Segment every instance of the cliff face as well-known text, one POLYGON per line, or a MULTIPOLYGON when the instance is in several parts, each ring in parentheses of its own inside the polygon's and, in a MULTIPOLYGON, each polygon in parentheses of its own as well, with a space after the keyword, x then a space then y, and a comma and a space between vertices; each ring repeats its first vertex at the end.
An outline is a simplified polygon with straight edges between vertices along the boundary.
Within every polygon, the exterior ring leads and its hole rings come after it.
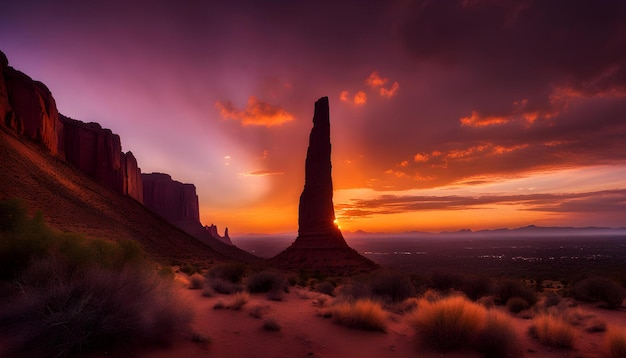
POLYGON ((184 184, 180 182, 172 180, 171 175, 160 173, 142 174, 144 198, 144 204, 150 209, 162 217, 173 223, 180 221, 190 221, 199 222, 199 210, 198 199, 195 186, 192 184, 184 184))
POLYGON ((0 113, 3 117, 5 125, 15 130, 20 134, 44 145, 53 155, 64 158, 63 142, 63 127, 61 123, 54 99, 48 89, 43 83, 33 80, 23 73, 8 66, 7 58, 2 54, 0 61, 0 67, 2 67, 2 77, 0 77, 0 113))
POLYGON ((134 157, 130 152, 126 153, 122 152, 120 137, 107 129, 103 129, 98 123, 86 123, 61 116, 64 127, 64 136, 65 156, 67 161, 89 176, 105 186, 121 193, 132 197, 140 202, 143 202, 143 188, 140 170, 134 157))

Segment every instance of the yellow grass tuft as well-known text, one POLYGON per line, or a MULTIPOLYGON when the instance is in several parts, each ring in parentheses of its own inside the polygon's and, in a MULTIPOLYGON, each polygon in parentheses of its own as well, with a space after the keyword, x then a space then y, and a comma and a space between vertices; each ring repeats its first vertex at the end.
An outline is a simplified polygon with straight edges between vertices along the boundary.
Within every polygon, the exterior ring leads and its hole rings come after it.
POLYGON ((572 349, 574 344, 574 340, 576 335, 576 329, 571 325, 562 319, 551 315, 542 314, 534 318, 529 329, 529 333, 530 335, 539 339, 541 343, 550 346, 572 349))
POLYGON ((239 292, 234 294, 233 293, 231 301, 228 306, 228 308, 235 310, 240 310, 243 306, 249 302, 250 297, 248 293, 246 292, 239 292))
POLYGON ((610 327, 606 335, 606 353, 608 358, 622 358, 626 357, 626 332, 623 328, 615 327, 610 327))
POLYGON ((487 315, 487 311, 484 307, 469 300, 461 296, 454 296, 432 302, 425 300, 420 301, 417 309, 408 320, 419 334, 425 343, 438 349, 447 350, 451 350, 466 346, 474 339, 483 328, 485 324, 487 315))
POLYGON ((337 303, 327 309, 326 313, 332 317, 333 322, 349 327, 368 330, 386 331, 386 322, 387 315, 380 303, 369 299, 360 299, 353 302, 345 301, 337 303))

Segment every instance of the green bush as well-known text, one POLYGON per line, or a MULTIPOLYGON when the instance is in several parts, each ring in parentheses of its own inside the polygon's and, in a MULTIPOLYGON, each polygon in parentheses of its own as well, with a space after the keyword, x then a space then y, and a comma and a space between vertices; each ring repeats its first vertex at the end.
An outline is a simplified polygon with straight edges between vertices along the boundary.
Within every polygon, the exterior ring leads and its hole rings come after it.
POLYGON ((575 284, 573 291, 575 298, 587 302, 604 302, 608 308, 614 309, 620 307, 626 294, 624 289, 620 285, 613 281, 602 277, 590 277, 575 284))

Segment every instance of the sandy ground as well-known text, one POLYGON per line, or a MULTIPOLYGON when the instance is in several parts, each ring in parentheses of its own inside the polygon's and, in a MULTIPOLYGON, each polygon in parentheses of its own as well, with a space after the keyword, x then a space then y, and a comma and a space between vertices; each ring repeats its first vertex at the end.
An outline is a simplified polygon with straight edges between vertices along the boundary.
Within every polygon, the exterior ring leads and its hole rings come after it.
MULTIPOLYGON (((365 331, 343 327, 317 314, 319 310, 316 299, 320 294, 301 288, 292 288, 282 301, 269 301, 264 294, 251 295, 249 302, 239 311, 227 309, 216 310, 212 307, 219 301, 228 302, 230 297, 226 295, 217 295, 213 297, 203 297, 200 290, 189 290, 183 276, 177 278, 180 293, 195 312, 193 328, 197 333, 210 338, 210 343, 194 343, 189 337, 172 347, 141 352, 140 356, 157 357, 198 357, 202 356, 221 357, 431 357, 480 357, 481 355, 471 351, 441 353, 427 349, 420 345, 413 330, 406 322, 405 316, 390 313, 388 319, 388 329, 386 333, 365 331), (264 331, 263 326, 265 319, 273 319, 282 327, 278 332, 264 331), (250 313, 261 306, 262 318, 255 318, 250 313)), ((594 317, 603 320, 609 324, 626 329, 626 311, 610 311, 586 304, 579 304, 579 308, 590 316, 577 328, 579 336, 573 350, 554 349, 542 345, 527 334, 530 320, 516 317, 513 321, 521 343, 520 357, 601 357, 606 332, 588 333, 583 329, 594 317)))

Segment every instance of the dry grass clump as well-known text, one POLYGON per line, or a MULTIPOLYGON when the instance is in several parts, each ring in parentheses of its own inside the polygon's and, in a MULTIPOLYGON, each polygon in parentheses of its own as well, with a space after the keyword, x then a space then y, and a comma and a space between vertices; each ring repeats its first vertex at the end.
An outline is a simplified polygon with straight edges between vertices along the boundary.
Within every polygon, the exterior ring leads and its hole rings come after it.
POLYGON ((229 308, 235 310, 241 310, 242 307, 249 302, 250 297, 248 293, 246 292, 238 292, 233 295, 230 303, 229 304, 227 308, 229 308))
POLYGON ((529 308, 530 306, 528 302, 524 299, 520 297, 510 297, 506 303, 506 305, 507 309, 512 313, 518 313, 529 308))
POLYGON ((520 352, 520 345, 515 330, 511 321, 511 317, 501 312, 488 310, 487 314, 486 323, 482 330, 478 334, 473 343, 474 348, 486 357, 493 357, 495 358, 517 356, 520 352))
POLYGON ((534 318, 529 329, 529 334, 533 337, 538 338, 543 345, 569 349, 573 349, 574 342, 576 335, 576 329, 561 318, 546 314, 542 314, 534 318))
POLYGON ((409 319, 410 324, 414 327, 423 343, 436 349, 446 351, 465 348, 473 348, 488 357, 499 357, 516 355, 519 351, 518 337, 515 333, 510 317, 500 312, 487 310, 484 306, 473 302, 462 296, 453 296, 432 301, 423 299, 418 302, 418 306, 409 319))
POLYGON ((535 305, 537 301, 537 295, 534 289, 528 286, 521 281, 515 280, 509 279, 511 280, 504 280, 498 283, 496 295, 499 297, 500 301, 504 304, 512 297, 518 297, 522 298, 531 306, 535 305))
POLYGON ((335 286, 331 283, 327 281, 323 281, 315 286, 315 290, 320 293, 327 294, 325 295, 333 296, 334 290, 335 290, 335 286))
POLYGON ((207 278, 216 279, 221 279, 233 283, 240 283, 247 269, 245 265, 240 263, 221 263, 211 267, 207 273, 207 278))
POLYGON ((189 285, 189 289, 202 289, 204 285, 205 281, 205 278, 201 275, 197 273, 194 273, 189 279, 190 284, 189 285))
POLYGON ((333 322, 349 327, 360 329, 386 332, 386 322, 387 314, 383 309, 380 303, 369 299, 360 299, 353 302, 347 301, 339 302, 327 308, 323 315, 332 317, 333 322))
POLYGON ((388 302, 401 302, 415 294, 415 289, 409 277, 405 274, 393 271, 380 271, 372 279, 369 285, 370 286, 371 294, 376 298, 388 302))
MULTIPOLYGON (((231 294, 242 291, 243 287, 239 284, 231 282, 227 280, 219 278, 207 278, 207 287, 214 292, 225 294, 231 294)), ((207 292, 208 295, 211 291, 207 292)), ((210 298, 210 296, 204 295, 210 298)))
POLYGON ((606 321, 599 319, 593 319, 589 324, 584 330, 590 333, 603 332, 607 330, 607 325, 606 321))
POLYGON ((626 357, 626 332, 623 328, 611 327, 607 332, 606 336, 605 345, 605 353, 608 358, 622 358, 626 357))
POLYGON ((472 341, 483 328, 486 321, 487 311, 484 307, 472 302, 465 298, 460 296, 456 296, 446 298, 433 302, 426 300, 419 301, 418 307, 410 319, 410 322, 425 343, 437 349, 448 350, 453 350, 469 345, 472 341))

